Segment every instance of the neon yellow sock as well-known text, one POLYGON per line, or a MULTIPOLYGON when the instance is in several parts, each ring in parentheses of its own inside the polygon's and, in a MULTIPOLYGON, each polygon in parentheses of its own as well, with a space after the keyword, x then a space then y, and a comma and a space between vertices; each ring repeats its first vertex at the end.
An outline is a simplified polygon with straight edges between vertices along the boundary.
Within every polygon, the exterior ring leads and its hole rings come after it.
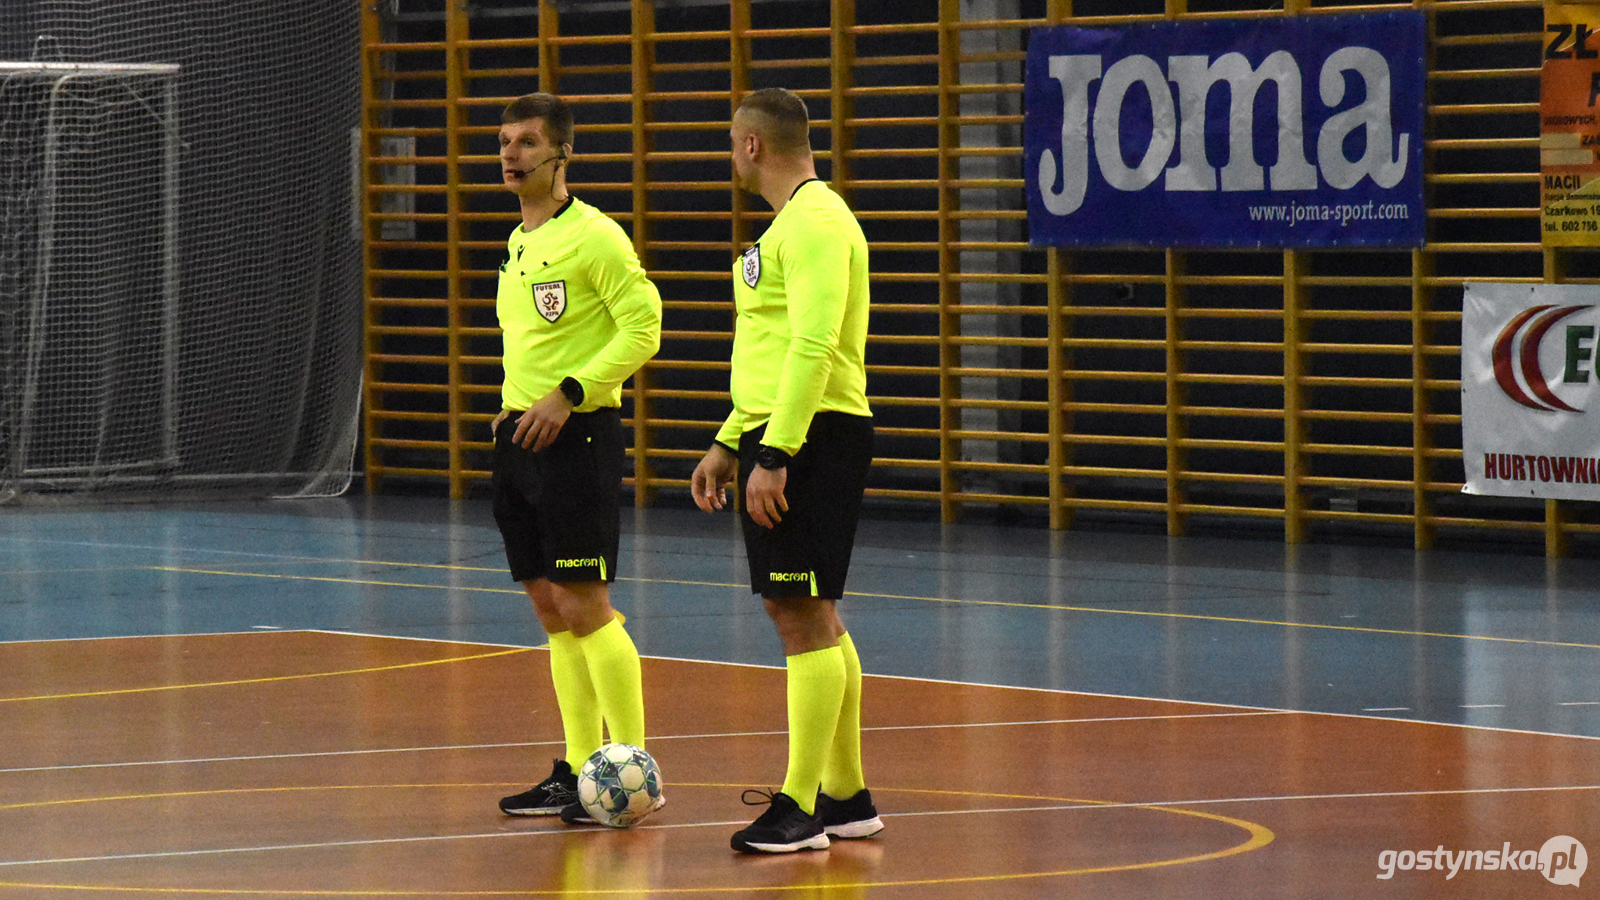
POLYGON ((645 736, 641 665, 637 649, 619 619, 614 619, 603 627, 577 640, 586 661, 598 703, 611 741, 644 747, 645 736))
POLYGON ((566 760, 575 772, 602 743, 602 718, 586 660, 576 637, 569 631, 549 634, 551 676, 564 729, 566 760))
POLYGON ((859 657, 851 637, 847 633, 840 636, 840 646, 845 668, 844 694, 834 736, 821 777, 821 790, 830 797, 840 800, 848 799, 866 787, 861 756, 861 725, 860 720, 862 685, 862 675, 859 657))
POLYGON ((842 651, 837 646, 786 657, 789 742, 788 766, 782 792, 794 800, 808 814, 814 813, 815 801, 839 716, 845 688, 846 672, 842 651))

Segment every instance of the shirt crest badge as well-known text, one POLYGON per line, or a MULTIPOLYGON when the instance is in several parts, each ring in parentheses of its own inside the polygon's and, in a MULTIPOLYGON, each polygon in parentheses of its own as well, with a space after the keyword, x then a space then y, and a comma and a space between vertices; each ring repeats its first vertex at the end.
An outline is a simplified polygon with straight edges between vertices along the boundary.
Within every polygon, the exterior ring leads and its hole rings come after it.
POLYGON ((741 272, 743 279, 748 286, 753 289, 757 286, 761 273, 761 262, 759 248, 759 242, 751 247, 741 255, 741 272))
POLYGON ((555 323, 565 311, 567 303, 565 281, 556 281, 531 285, 530 289, 537 309, 541 316, 551 323, 555 323))

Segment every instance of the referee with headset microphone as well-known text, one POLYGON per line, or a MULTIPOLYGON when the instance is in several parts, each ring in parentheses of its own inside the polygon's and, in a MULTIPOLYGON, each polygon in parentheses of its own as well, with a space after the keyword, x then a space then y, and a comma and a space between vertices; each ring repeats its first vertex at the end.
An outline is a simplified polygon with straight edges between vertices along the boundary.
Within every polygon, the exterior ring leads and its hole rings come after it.
POLYGON ((644 747, 646 733, 639 653, 609 601, 609 583, 616 578, 620 520, 618 498, 626 452, 620 418, 621 384, 656 353, 660 341, 661 301, 622 228, 598 210, 569 194, 565 178, 574 132, 569 105, 553 94, 535 93, 514 100, 503 110, 499 141, 503 184, 519 198, 522 222, 510 237, 500 273, 496 309, 504 340, 502 410, 494 420, 494 514, 503 538, 511 577, 522 584, 549 639, 551 674, 565 737, 565 752, 544 781, 499 803, 507 815, 558 815, 570 825, 593 822, 578 802, 576 770, 601 745, 603 727, 612 741, 644 747))

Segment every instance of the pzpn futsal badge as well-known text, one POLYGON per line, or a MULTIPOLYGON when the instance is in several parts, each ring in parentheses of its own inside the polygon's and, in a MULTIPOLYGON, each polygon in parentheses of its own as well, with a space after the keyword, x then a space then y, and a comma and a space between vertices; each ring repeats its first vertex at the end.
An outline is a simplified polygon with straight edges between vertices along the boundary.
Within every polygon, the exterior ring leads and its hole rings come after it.
POLYGON ((761 274, 761 264, 759 248, 759 242, 751 247, 741 255, 741 271, 744 282, 752 289, 756 287, 761 274))
POLYGON ((537 310, 547 321, 554 323, 559 319, 566 309, 566 290, 564 281, 557 281, 532 285, 531 290, 537 310))

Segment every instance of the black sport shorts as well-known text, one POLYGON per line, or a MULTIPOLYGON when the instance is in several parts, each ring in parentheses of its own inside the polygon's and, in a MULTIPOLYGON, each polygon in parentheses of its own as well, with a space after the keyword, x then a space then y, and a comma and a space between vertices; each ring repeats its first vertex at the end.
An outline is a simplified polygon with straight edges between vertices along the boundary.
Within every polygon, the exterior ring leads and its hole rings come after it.
POLYGON ((536 453, 512 443, 519 413, 513 412, 496 429, 493 476, 493 512, 503 538, 512 579, 519 582, 542 577, 554 582, 614 581, 619 545, 619 493, 626 454, 619 410, 607 407, 590 413, 571 413, 553 444, 536 453))
MULTIPOLYGON (((813 418, 804 444, 788 464, 784 495, 789 507, 776 528, 766 529, 754 522, 744 504, 744 490, 740 495, 740 511, 749 563, 752 592, 770 598, 813 596, 838 600, 843 594, 868 471, 873 457, 873 419, 837 412, 818 412, 813 418)), ((742 485, 756 467, 754 457, 765 431, 765 425, 741 435, 739 450, 742 485)))

